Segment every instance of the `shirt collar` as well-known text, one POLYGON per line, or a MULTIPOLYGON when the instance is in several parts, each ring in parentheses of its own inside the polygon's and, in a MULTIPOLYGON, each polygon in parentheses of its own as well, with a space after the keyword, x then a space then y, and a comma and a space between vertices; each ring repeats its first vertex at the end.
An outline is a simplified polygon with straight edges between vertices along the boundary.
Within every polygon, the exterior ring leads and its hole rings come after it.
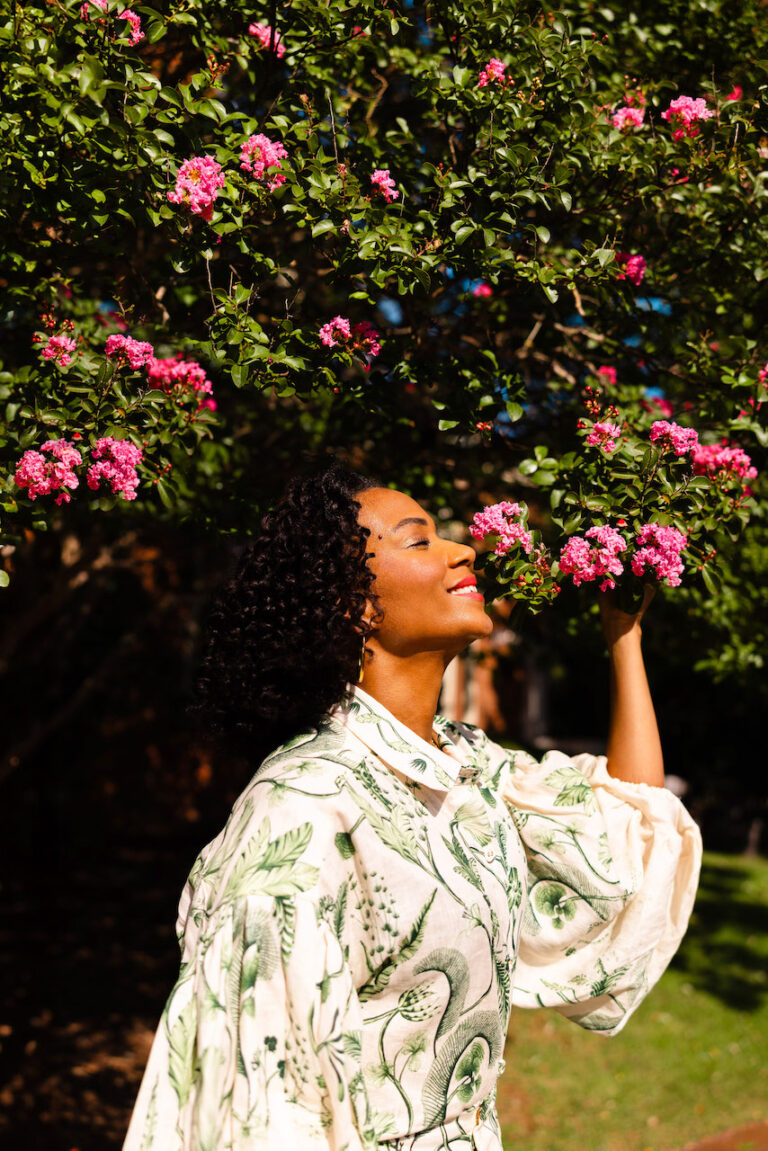
POLYGON ((440 749, 424 740, 401 722, 378 701, 358 686, 350 689, 350 699, 333 710, 333 717, 342 724, 368 748, 394 769, 420 784, 434 790, 447 791, 454 786, 459 778, 463 781, 476 774, 474 770, 465 766, 466 756, 462 754, 447 721, 441 716, 434 717, 440 749))

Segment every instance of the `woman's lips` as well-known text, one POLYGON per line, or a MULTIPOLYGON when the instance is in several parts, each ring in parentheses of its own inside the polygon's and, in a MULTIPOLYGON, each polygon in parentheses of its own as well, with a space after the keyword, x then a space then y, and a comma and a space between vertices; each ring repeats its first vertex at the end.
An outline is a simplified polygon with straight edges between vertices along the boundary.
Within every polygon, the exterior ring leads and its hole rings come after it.
POLYGON ((452 588, 448 589, 448 594, 484 601, 484 596, 478 591, 475 576, 468 576, 457 582, 452 588))

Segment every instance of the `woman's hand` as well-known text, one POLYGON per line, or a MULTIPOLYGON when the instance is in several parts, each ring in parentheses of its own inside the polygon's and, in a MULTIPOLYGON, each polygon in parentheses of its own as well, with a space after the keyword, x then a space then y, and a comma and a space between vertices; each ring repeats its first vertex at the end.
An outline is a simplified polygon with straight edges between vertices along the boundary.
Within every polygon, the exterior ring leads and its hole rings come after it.
POLYGON ((646 584, 642 603, 638 612, 630 615, 618 607, 616 591, 609 590, 598 593, 598 601, 603 631, 609 651, 617 641, 627 634, 635 634, 639 640, 642 632, 641 624, 645 613, 656 593, 656 585, 646 584))

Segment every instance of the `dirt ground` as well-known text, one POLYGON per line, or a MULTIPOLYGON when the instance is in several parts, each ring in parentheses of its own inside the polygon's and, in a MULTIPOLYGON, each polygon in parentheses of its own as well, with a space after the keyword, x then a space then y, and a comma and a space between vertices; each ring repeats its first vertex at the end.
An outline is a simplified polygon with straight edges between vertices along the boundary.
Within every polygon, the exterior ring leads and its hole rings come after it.
POLYGON ((700 1142, 687 1144, 679 1151, 768 1151, 768 1121, 763 1121, 734 1128, 722 1133, 707 1138, 700 1142))

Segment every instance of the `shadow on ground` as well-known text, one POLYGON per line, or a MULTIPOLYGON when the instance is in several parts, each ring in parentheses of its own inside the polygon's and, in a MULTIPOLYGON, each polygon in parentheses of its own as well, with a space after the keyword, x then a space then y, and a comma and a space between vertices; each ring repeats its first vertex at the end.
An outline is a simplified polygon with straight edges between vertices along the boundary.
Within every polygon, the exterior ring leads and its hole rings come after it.
POLYGON ((734 859, 705 861, 694 912, 685 940, 672 965, 686 974, 696 989, 716 997, 732 1009, 748 1012, 758 1009, 768 995, 768 907, 757 891, 750 899, 749 872, 734 859))

